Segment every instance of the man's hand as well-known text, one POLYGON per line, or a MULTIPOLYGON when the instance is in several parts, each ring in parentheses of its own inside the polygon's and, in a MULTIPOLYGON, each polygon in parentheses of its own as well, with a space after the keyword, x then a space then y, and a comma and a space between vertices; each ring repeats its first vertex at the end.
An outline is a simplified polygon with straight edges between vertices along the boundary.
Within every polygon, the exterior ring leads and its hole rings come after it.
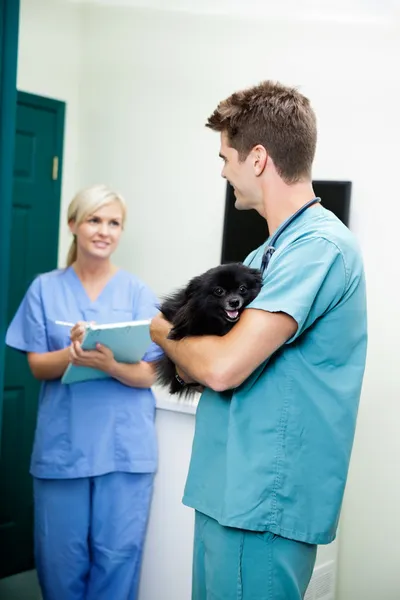
POLYGON ((162 313, 158 313, 152 320, 150 324, 150 334, 152 341, 158 345, 162 345, 162 341, 166 339, 168 335, 172 328, 172 324, 167 321, 163 316, 162 313))
MULTIPOLYGON (((172 324, 165 319, 161 312, 152 319, 150 326, 150 334, 153 341, 154 342, 164 349, 164 343, 167 339, 170 332, 172 328, 172 324)), ((178 375, 185 383, 190 384, 197 383, 194 379, 187 375, 189 374, 175 364, 176 371, 178 375)), ((202 391, 203 387, 198 383, 199 391, 202 391)))
POLYGON ((176 371, 178 375, 186 384, 190 384, 197 383, 184 371, 176 366, 176 371))
POLYGON ((70 361, 73 365, 91 367, 102 371, 111 374, 114 370, 116 363, 113 353, 110 349, 97 343, 96 350, 87 351, 82 349, 79 342, 76 341, 70 345, 70 361))

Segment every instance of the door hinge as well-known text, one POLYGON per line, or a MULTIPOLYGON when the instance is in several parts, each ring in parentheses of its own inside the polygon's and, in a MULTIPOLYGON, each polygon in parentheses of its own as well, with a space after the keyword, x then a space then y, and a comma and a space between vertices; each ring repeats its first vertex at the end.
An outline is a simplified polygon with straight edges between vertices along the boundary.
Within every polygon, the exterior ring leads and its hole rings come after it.
POLYGON ((52 176, 52 178, 55 182, 58 178, 59 162, 59 160, 58 155, 53 157, 52 176))

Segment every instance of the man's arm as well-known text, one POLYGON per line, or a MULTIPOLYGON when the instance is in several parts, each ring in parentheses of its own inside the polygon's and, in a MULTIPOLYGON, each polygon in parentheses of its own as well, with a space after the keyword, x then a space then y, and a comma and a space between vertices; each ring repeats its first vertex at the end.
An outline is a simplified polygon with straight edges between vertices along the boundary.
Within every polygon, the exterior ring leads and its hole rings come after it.
POLYGON ((245 309, 239 321, 227 335, 221 337, 215 336, 205 336, 189 337, 179 341, 175 341, 167 339, 171 326, 160 314, 152 320, 150 331, 153 341, 160 346, 176 365, 193 380, 216 391, 222 391, 239 386, 251 373, 297 332, 297 323, 292 317, 285 313, 279 312, 275 313, 254 309, 245 309))
POLYGON ((239 386, 254 370, 290 339, 300 335, 318 319, 338 303, 345 292, 348 278, 342 253, 336 244, 317 234, 311 233, 301 237, 274 255, 268 268, 268 273, 261 292, 243 313, 239 321, 227 335, 222 337, 212 336, 189 337, 178 342, 166 339, 171 326, 159 316, 154 319, 151 326, 151 333, 155 342, 163 348, 180 370, 194 380, 217 391, 221 391, 239 386))

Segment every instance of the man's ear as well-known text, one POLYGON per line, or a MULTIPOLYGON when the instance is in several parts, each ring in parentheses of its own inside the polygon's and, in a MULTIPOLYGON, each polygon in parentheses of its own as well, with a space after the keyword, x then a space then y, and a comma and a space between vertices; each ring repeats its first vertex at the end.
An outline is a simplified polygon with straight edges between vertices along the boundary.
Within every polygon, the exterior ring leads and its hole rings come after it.
POLYGON ((252 151, 253 166, 255 174, 258 178, 264 171, 269 157, 265 147, 259 144, 253 148, 252 151))

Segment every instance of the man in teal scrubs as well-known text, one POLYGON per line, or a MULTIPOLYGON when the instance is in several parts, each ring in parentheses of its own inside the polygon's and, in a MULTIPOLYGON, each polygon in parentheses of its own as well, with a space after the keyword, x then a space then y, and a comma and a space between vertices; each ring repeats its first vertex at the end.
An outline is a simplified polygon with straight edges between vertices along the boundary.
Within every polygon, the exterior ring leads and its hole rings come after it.
POLYGON ((245 260, 246 264, 264 269, 262 291, 244 312, 235 327, 224 337, 205 336, 174 341, 167 338, 171 325, 160 316, 152 320, 151 335, 176 364, 181 377, 201 383, 206 388, 199 402, 191 462, 183 502, 196 510, 192 600, 298 600, 303 598, 314 567, 317 544, 329 544, 335 537, 348 470, 366 358, 367 337, 366 298, 363 264, 358 246, 351 232, 314 198, 311 172, 317 136, 315 115, 308 100, 296 90, 270 81, 237 93, 220 103, 206 125, 221 134, 220 155, 224 163, 222 174, 234 187, 237 209, 255 209, 266 219, 271 237, 245 260))

